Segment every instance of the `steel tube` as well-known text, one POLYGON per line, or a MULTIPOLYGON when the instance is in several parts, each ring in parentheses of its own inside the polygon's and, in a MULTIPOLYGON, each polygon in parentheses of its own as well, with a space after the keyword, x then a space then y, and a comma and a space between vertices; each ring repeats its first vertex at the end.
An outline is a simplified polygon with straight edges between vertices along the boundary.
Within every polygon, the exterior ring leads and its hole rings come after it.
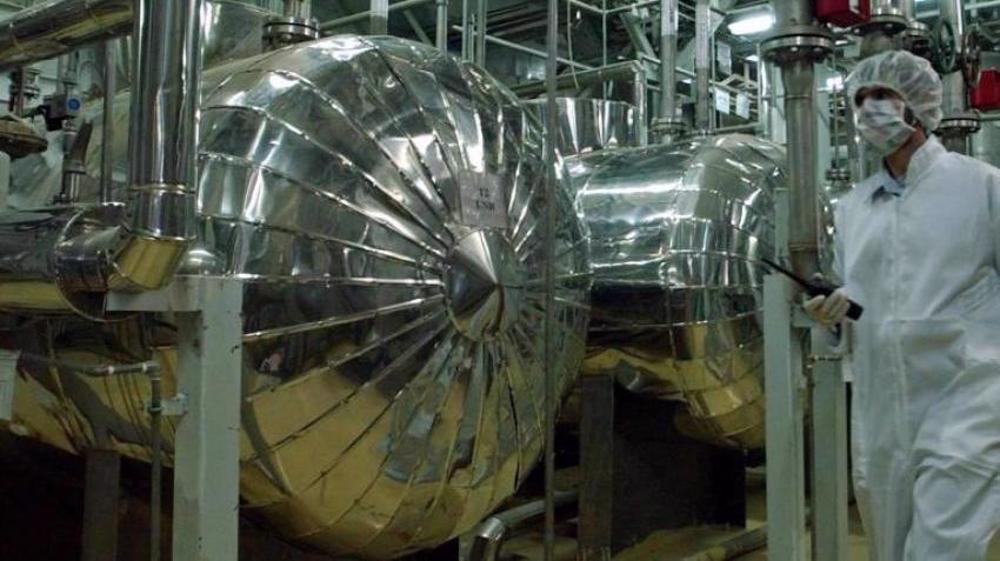
POLYGON ((559 0, 548 0, 546 50, 546 99, 548 119, 545 129, 545 156, 546 170, 544 220, 545 227, 544 246, 544 342, 544 372, 545 434, 544 467, 545 490, 544 545, 544 561, 554 561, 555 523, 555 436, 556 410, 559 400, 557 386, 557 366, 554 362, 553 326, 555 321, 554 269, 555 253, 555 207, 557 183, 556 168, 557 163, 556 150, 558 120, 556 102, 558 59, 558 10, 559 0))
MULTIPOLYGON (((347 25, 361 23, 370 19, 371 11, 364 11, 324 22, 319 25, 320 31, 329 31, 333 29, 347 25)), ((403 0, 403 1, 388 5, 388 12, 419 6, 433 2, 436 0, 403 0)))
POLYGON ((474 57, 475 63, 482 67, 485 67, 486 39, 487 33, 487 4, 486 0, 477 0, 476 17, 475 21, 476 37, 474 57))
POLYGON ((635 106, 635 118, 637 126, 637 133, 639 145, 644 146, 648 144, 648 111, 647 107, 648 91, 648 86, 644 72, 636 72, 633 76, 633 102, 635 106))
POLYGON ((131 291, 160 288, 169 282, 189 242, 195 235, 195 208, 197 184, 196 151, 201 58, 200 53, 200 34, 201 0, 141 0, 141 8, 137 12, 133 35, 136 47, 133 63, 134 94, 131 99, 131 117, 129 135, 129 210, 124 227, 130 235, 116 254, 116 273, 111 283, 112 288, 131 291))
MULTIPOLYGON (((578 72, 574 75, 561 75, 556 77, 556 90, 570 87, 574 87, 578 84, 582 87, 622 79, 631 79, 638 73, 644 72, 642 65, 635 61, 626 61, 578 72)), ((513 86, 512 90, 522 97, 527 97, 540 94, 546 91, 545 81, 533 81, 513 86)))
POLYGON ((385 35, 388 31, 388 19, 389 7, 388 0, 371 0, 370 7, 370 34, 375 35, 385 35))
POLYGON ((102 129, 100 202, 105 203, 112 201, 113 181, 113 162, 114 122, 113 118, 115 93, 117 88, 116 48, 114 40, 107 40, 104 45, 103 53, 104 61, 104 78, 103 82, 104 92, 102 122, 102 129))
POLYGON ((790 189, 789 250, 793 266, 798 273, 807 278, 817 271, 818 240, 817 203, 818 182, 817 175, 817 150, 818 128, 814 113, 815 101, 815 74, 813 61, 800 59, 782 65, 782 77, 785 94, 786 141, 789 168, 788 181, 790 189))
POLYGON ((709 0, 698 0, 696 7, 696 25, 695 29, 696 53, 696 93, 695 126, 699 131, 709 131, 711 124, 710 90, 711 86, 710 67, 710 56, 709 49, 711 32, 710 21, 709 0))
POLYGON ((438 49, 443 52, 447 52, 448 42, 448 0, 436 0, 436 30, 435 43, 438 49))
MULTIPOLYGON (((661 30, 660 85, 661 91, 660 96, 659 117, 666 126, 676 119, 676 73, 678 14, 678 0, 661 0, 661 30)), ((672 140, 672 134, 663 134, 661 140, 665 142, 672 140)))
POLYGON ((151 386, 149 411, 150 415, 151 477, 150 516, 150 561, 160 561, 161 555, 162 527, 162 450, 161 425, 163 408, 162 389, 162 378, 158 370, 151 373, 149 377, 151 386))
POLYGON ((111 39, 127 34, 133 26, 133 0, 57 0, 36 5, 21 11, 0 23, 0 70, 53 58, 73 51, 94 42, 111 39))

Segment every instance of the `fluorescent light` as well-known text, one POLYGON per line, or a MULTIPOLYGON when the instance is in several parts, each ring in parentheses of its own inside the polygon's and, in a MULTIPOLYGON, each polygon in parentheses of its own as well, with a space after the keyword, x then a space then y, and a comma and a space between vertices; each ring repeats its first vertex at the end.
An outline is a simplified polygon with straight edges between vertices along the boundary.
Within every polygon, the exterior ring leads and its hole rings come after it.
POLYGON ((826 86, 828 90, 835 91, 839 90, 843 88, 843 76, 838 75, 827 78, 826 82, 826 86))
POLYGON ((759 57, 755 54, 749 54, 751 55, 745 57, 744 60, 750 62, 754 63, 758 63, 759 61, 759 57))
POLYGON ((775 19, 773 13, 757 13, 746 16, 736 20, 728 24, 728 28, 731 34, 741 36, 758 34, 767 31, 774 25, 775 19))

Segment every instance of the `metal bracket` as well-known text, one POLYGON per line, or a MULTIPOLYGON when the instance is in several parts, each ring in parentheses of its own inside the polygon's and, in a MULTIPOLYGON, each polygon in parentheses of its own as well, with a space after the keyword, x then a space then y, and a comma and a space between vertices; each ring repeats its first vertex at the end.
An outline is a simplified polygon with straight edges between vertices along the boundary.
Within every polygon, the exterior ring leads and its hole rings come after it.
MULTIPOLYGON (((161 403, 159 412, 162 416, 169 417, 179 417, 184 415, 188 410, 188 398, 186 394, 179 393, 170 398, 163 399, 161 403)), ((147 401, 146 406, 147 411, 154 412, 153 407, 151 402, 147 401)))
POLYGON ((10 421, 13 417, 13 406, 15 385, 17 376, 17 366, 21 351, 0 350, 0 420, 10 421))

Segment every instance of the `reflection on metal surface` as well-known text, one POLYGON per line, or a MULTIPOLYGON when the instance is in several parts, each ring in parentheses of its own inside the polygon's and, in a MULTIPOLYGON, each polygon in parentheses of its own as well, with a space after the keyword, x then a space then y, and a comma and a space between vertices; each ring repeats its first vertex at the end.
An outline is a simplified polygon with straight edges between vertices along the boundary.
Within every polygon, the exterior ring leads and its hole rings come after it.
MULTIPOLYGON (((505 500, 528 474, 543 446, 541 227, 544 172, 540 126, 521 109, 512 93, 481 71, 428 47, 399 39, 341 36, 299 45, 205 73, 201 121, 198 237, 181 267, 188 274, 223 274, 244 278, 244 389, 241 487, 245 509, 265 516, 286 538, 327 551, 384 559, 433 545, 471 528, 505 500)), ((143 409, 148 383, 137 376, 87 381, 64 371, 32 370, 20 379, 15 422, 20 431, 71 450, 106 442, 127 455, 148 459, 148 425, 143 409)), ((143 314, 105 323, 32 317, 13 334, 15 346, 70 362, 133 362, 153 356, 164 365, 164 393, 173 392, 175 364, 171 318, 143 314)), ((555 341, 560 390, 571 385, 584 351, 589 290, 585 236, 567 193, 557 199, 555 341)), ((57 210, 20 215, 21 224, 0 225, 0 273, 29 281, 51 274, 48 252, 71 241, 89 211, 57 210)), ((7 314, 0 321, 18 326, 21 319, 7 314)), ((172 425, 167 420, 165 442, 172 443, 172 425)), ((93 221, 113 224, 121 217, 109 216, 93 221)))
POLYGON ((593 315, 583 373, 612 372, 629 388, 687 402, 688 414, 677 420, 682 429, 703 438, 751 447, 762 445, 764 417, 762 335, 759 326, 761 271, 756 258, 773 255, 773 192, 783 181, 784 152, 777 146, 746 135, 701 138, 670 145, 596 153, 567 160, 579 207, 590 230, 594 274, 593 315))
MULTIPOLYGON (((565 155, 579 154, 607 148, 639 146, 634 107, 624 102, 585 98, 558 98, 559 150, 565 155)), ((547 122, 545 99, 527 101, 528 107, 539 115, 541 122, 547 122)))
POLYGON ((1000 122, 993 120, 984 120, 979 131, 973 137, 972 143, 975 157, 994 166, 1000 166, 1000 122))

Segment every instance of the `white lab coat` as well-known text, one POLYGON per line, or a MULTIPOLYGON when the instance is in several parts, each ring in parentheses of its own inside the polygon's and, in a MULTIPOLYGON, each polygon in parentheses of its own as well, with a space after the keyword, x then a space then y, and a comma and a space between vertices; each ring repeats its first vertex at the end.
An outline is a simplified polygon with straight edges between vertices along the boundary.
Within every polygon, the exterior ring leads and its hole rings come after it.
POLYGON ((854 387, 852 413, 852 443, 856 495, 871 542, 872 561, 984 561, 989 540, 1000 527, 1000 244, 1000 170, 973 159, 947 151, 932 138, 915 153, 908 168, 903 195, 895 196, 880 188, 887 177, 884 171, 862 182, 837 205, 837 271, 848 295, 866 308, 861 320, 852 325, 854 387))

